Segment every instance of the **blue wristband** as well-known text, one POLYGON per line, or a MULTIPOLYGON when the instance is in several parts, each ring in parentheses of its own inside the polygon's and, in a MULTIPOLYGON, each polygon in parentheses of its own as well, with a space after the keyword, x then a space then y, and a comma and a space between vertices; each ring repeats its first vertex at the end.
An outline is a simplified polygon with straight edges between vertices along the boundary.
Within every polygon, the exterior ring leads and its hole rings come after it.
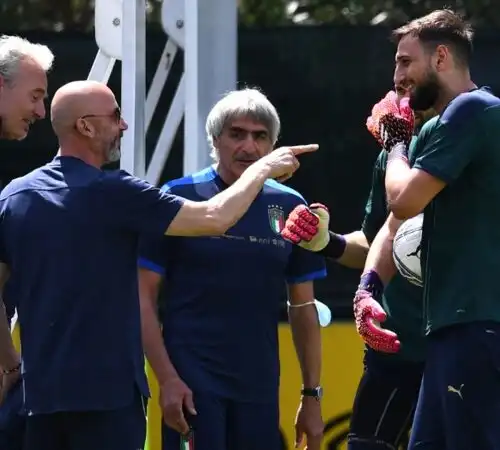
POLYGON ((370 270, 361 276, 360 283, 358 289, 366 291, 370 293, 375 300, 380 301, 382 297, 384 289, 383 283, 378 274, 374 270, 370 270))

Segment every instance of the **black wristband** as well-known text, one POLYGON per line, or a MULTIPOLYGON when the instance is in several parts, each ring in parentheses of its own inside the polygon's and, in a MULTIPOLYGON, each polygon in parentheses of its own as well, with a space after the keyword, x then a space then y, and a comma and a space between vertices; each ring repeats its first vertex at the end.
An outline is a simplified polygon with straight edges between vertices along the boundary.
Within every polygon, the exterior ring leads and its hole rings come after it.
POLYGON ((346 246, 346 241, 344 237, 331 231, 328 231, 330 239, 327 245, 320 251, 318 253, 328 258, 337 259, 341 257, 344 253, 346 246))
POLYGON ((388 155, 387 164, 388 164, 392 161, 397 159, 401 159, 407 161, 408 161, 408 152, 407 145, 402 142, 400 142, 393 146, 388 155))
POLYGON ((375 300, 380 301, 384 290, 384 286, 382 281, 377 273, 373 270, 369 270, 369 271, 363 274, 360 280, 360 285, 359 283, 358 289, 366 291, 370 293, 375 300))

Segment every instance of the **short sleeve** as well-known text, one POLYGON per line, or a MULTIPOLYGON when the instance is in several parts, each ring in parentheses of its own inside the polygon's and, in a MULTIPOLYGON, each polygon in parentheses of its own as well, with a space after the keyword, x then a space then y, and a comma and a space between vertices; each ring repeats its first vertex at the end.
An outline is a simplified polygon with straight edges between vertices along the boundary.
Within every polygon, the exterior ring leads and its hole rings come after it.
POLYGON ((385 189, 385 170, 387 159, 387 153, 383 150, 379 155, 374 166, 372 178, 372 184, 371 189, 365 208, 365 216, 362 225, 362 230, 365 235, 367 240, 371 243, 380 229, 383 225, 387 216, 387 209, 385 189))
POLYGON ((139 268, 150 270, 161 275, 165 275, 168 264, 168 258, 172 245, 170 245, 172 238, 167 236, 143 234, 140 239, 139 246, 138 264, 139 268))
MULTIPOLYGON (((169 261, 175 246, 174 241, 179 238, 175 237, 157 234, 142 234, 139 242, 138 263, 139 268, 146 269, 163 276, 165 275, 168 269, 169 261)), ((161 188, 161 192, 167 194, 172 194, 170 186, 167 184, 161 188)))
POLYGON ((461 95, 451 102, 439 118, 432 132, 423 147, 422 152, 418 154, 413 167, 426 172, 448 184, 457 179, 468 164, 477 157, 482 147, 481 141, 483 137, 482 118, 486 107, 485 102, 481 95, 474 92, 461 95))
POLYGON ((99 182, 97 195, 106 200, 99 202, 103 207, 101 213, 107 216, 108 221, 120 227, 130 229, 140 234, 163 236, 173 220, 183 205, 184 199, 162 191, 146 182, 130 175, 123 171, 118 171, 105 175, 99 182))
POLYGON ((9 260, 6 240, 5 219, 6 212, 5 210, 7 202, 5 200, 0 202, 0 262, 9 265, 9 260))
POLYGON ((325 259, 321 256, 313 252, 308 251, 297 246, 294 246, 287 266, 286 274, 287 284, 297 284, 318 279, 325 278, 327 275, 325 259))

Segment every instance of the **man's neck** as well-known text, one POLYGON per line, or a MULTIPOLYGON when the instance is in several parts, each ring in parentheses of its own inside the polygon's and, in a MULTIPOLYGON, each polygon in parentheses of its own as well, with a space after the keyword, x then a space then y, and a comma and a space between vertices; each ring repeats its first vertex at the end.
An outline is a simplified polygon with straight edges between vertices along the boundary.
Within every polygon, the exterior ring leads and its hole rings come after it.
POLYGON ((229 186, 233 184, 237 179, 237 177, 236 177, 229 172, 225 170, 224 169, 220 164, 221 163, 217 163, 216 165, 215 163, 214 169, 217 173, 223 182, 229 186))
POLYGON ((81 160, 87 164, 92 166, 100 170, 104 164, 102 160, 95 154, 87 149, 82 148, 82 146, 75 142, 60 142, 60 146, 59 150, 58 155, 61 156, 73 157, 81 160))
POLYGON ((441 114, 448 104, 455 98, 459 95, 477 88, 477 87, 470 78, 468 71, 461 76, 447 81, 446 86, 443 90, 439 98, 434 107, 434 108, 438 114, 441 114))

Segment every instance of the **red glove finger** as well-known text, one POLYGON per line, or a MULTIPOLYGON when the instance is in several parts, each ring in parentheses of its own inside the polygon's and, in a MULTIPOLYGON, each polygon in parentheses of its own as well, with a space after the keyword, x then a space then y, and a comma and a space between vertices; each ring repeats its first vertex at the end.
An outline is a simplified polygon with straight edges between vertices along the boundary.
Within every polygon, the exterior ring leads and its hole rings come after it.
POLYGON ((314 237, 317 232, 317 228, 313 227, 308 224, 304 224, 307 226, 302 226, 297 222, 290 222, 286 227, 290 232, 300 237, 301 240, 308 242, 314 237))
POLYGON ((305 205, 298 205, 292 212, 289 217, 291 219, 295 222, 301 221, 301 223, 309 223, 315 227, 319 222, 318 217, 305 205))
POLYGON ((318 223, 314 224, 305 220, 301 217, 297 217, 293 222, 293 224, 297 229, 299 235, 301 230, 302 231, 313 236, 317 233, 318 229, 317 224, 318 223))
POLYGON ((299 244, 302 240, 302 238, 297 234, 291 230, 290 229, 290 228, 285 225, 285 227, 280 233, 283 238, 293 243, 294 244, 299 244))
POLYGON ((386 314, 380 304, 373 299, 368 291, 363 290, 359 290, 356 294, 354 302, 354 311, 357 331, 367 345, 376 350, 388 353, 393 353, 398 351, 400 347, 400 343, 396 334, 392 331, 381 328, 379 323, 386 320, 386 314))
POLYGON ((414 122, 414 113, 409 104, 409 99, 407 96, 400 100, 399 109, 400 116, 412 123, 414 122))
POLYGON ((396 335, 390 335, 389 333, 385 333, 371 334, 363 337, 364 343, 374 350, 386 353, 396 353, 400 350, 401 346, 400 342, 396 335))

